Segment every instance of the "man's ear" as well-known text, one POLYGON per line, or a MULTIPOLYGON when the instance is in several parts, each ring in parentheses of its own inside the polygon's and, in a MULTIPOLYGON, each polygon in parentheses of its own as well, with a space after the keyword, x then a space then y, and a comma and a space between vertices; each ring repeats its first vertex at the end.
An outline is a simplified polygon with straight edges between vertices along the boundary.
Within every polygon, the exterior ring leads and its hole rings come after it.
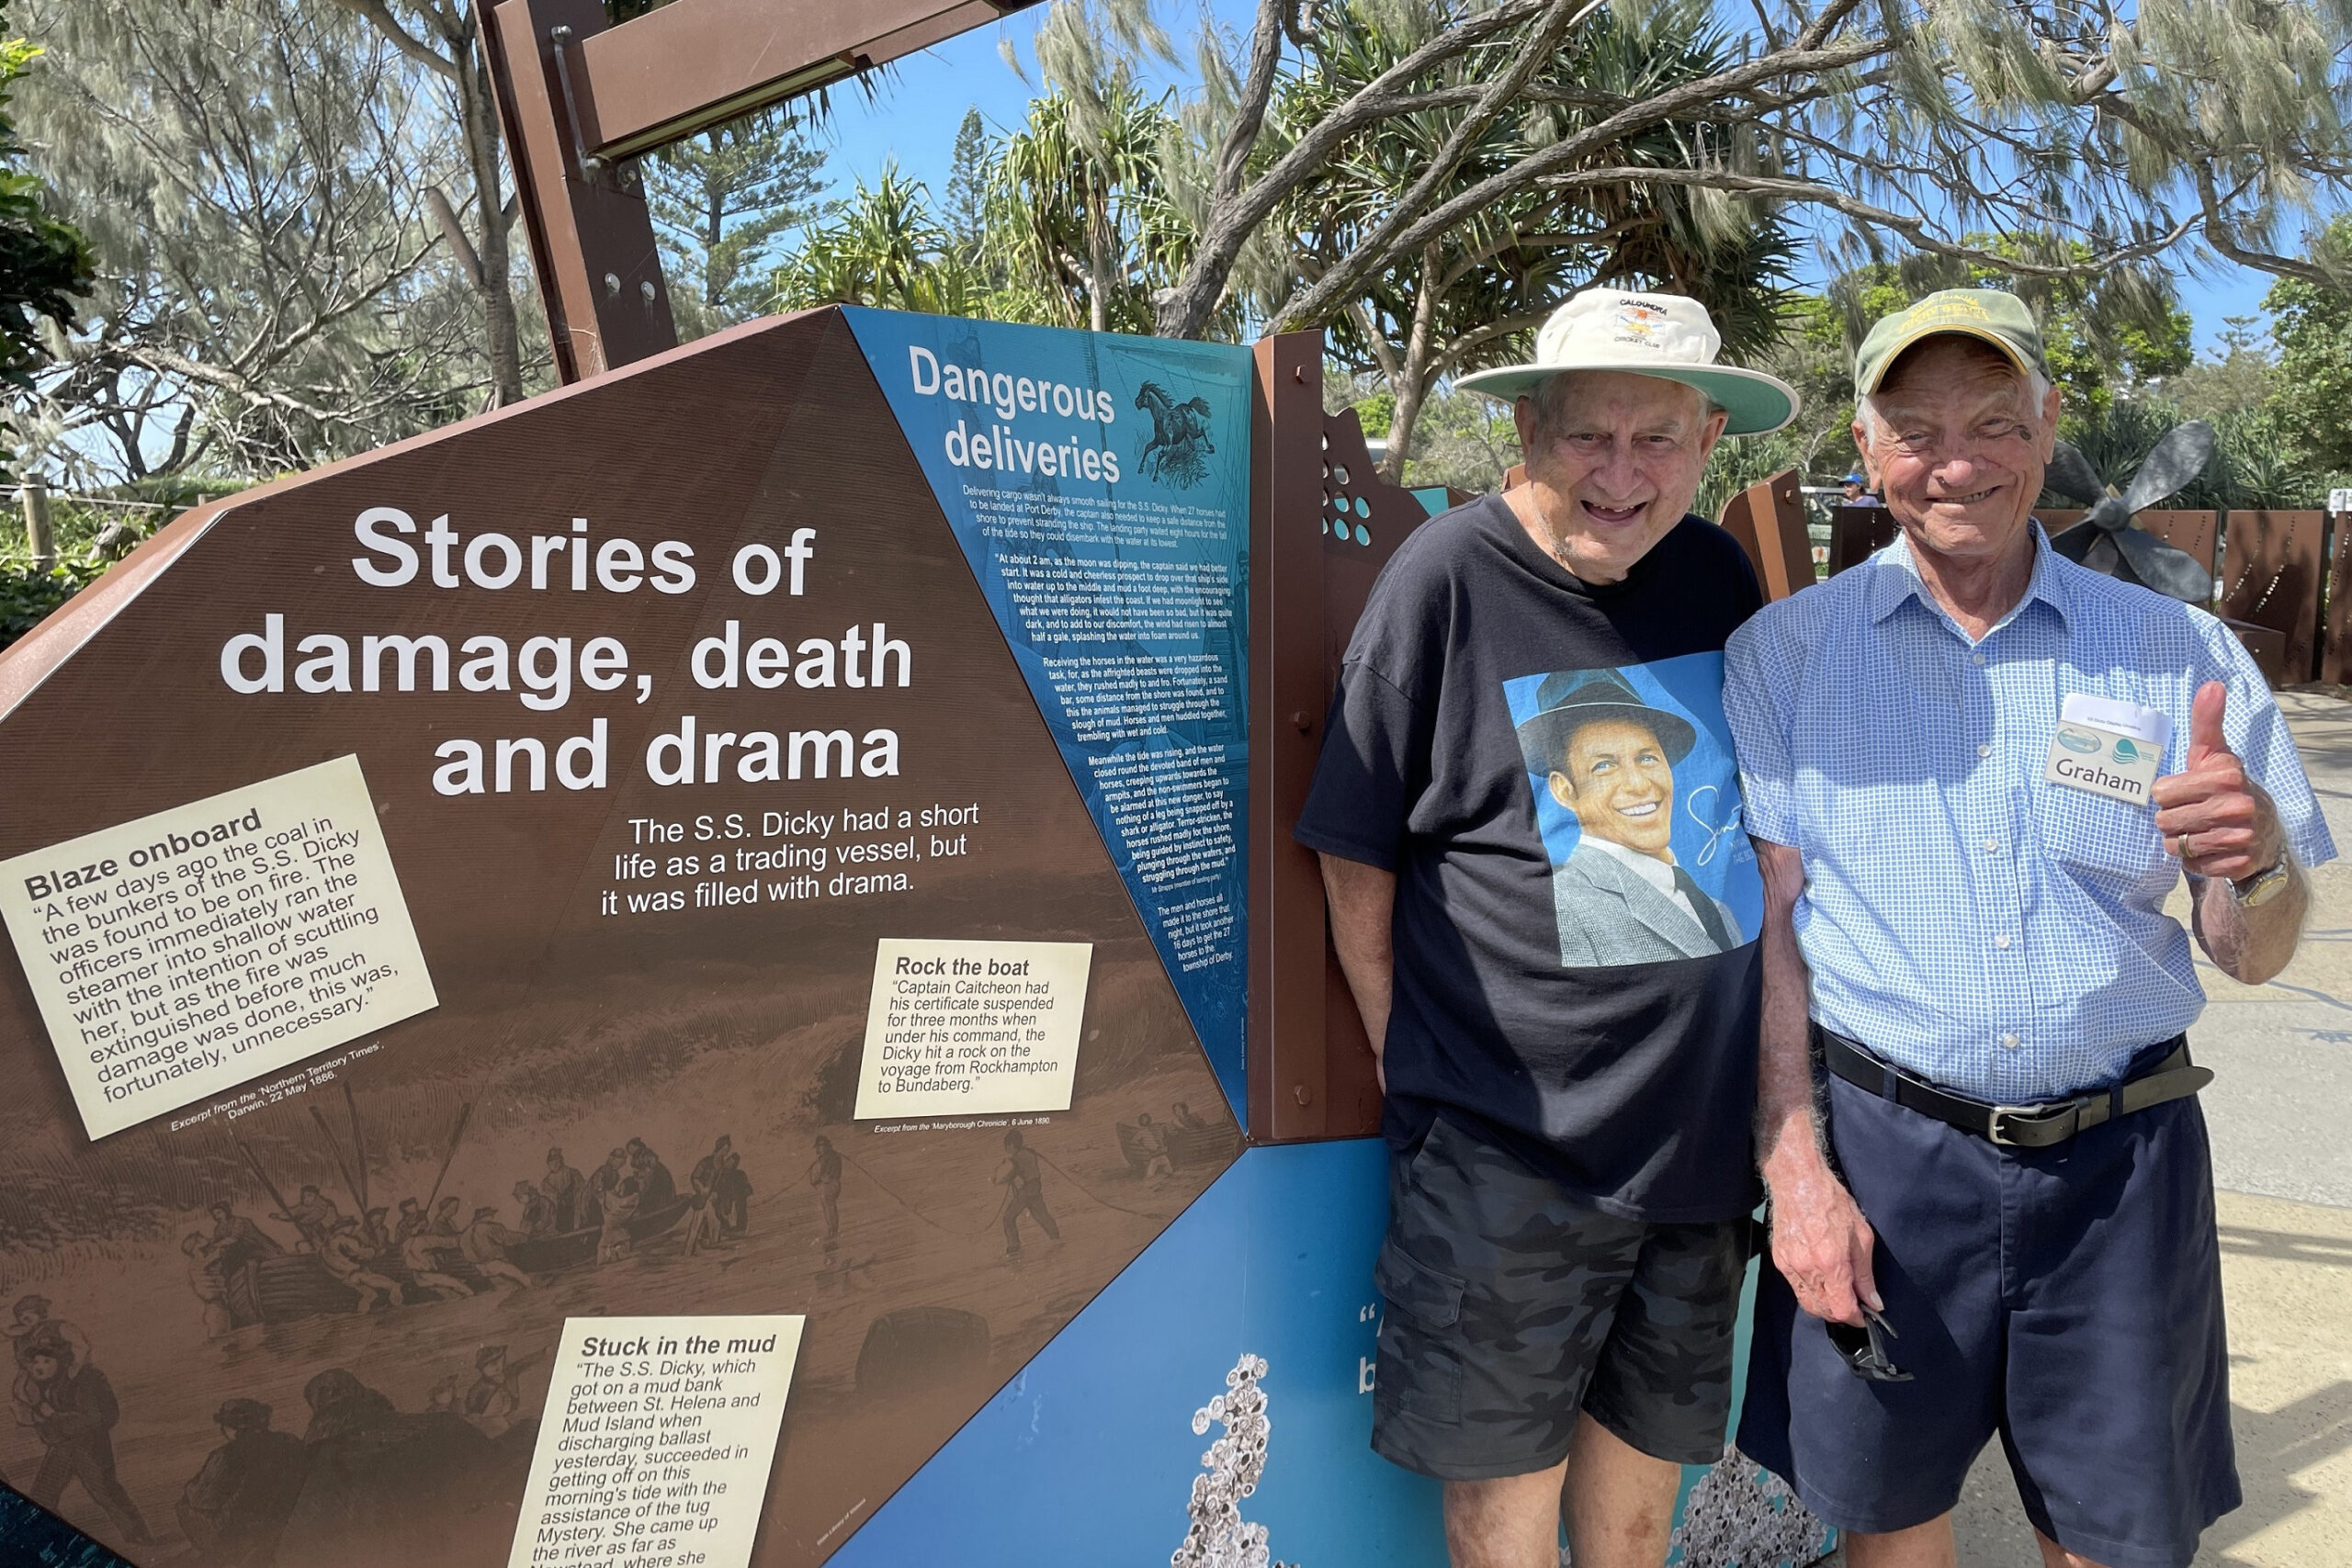
POLYGON ((1555 770, 1549 773, 1548 784, 1549 791, 1557 803, 1565 808, 1574 811, 1574 784, 1564 772, 1555 770))
POLYGON ((1702 425, 1700 442, 1700 457, 1702 463, 1706 460, 1723 435, 1728 423, 1728 411, 1718 408, 1708 415, 1702 425))
POLYGON ((1515 400, 1513 405, 1513 419, 1523 464, 1527 454, 1532 449, 1535 438, 1538 420, 1535 400, 1532 395, 1521 395, 1515 400))
POLYGON ((1850 427, 1849 434, 1857 451, 1862 469, 1868 479, 1868 493, 1881 493, 1879 469, 1869 438, 1869 428, 1858 416, 1850 427))
POLYGON ((2059 387, 2052 385, 2043 400, 2041 410, 2041 429, 2038 445, 2041 456, 2045 464, 2052 459, 2062 401, 2062 395, 2059 387))

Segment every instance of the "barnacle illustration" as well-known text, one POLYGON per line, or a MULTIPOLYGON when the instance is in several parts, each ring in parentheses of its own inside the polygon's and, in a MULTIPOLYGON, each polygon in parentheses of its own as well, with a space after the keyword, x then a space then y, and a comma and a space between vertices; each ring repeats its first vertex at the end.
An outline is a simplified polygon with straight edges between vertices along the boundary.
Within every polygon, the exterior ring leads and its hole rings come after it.
POLYGON ((1788 1491, 1784 1482, 1732 1447, 1692 1490, 1668 1548, 1679 1548, 1681 1568, 1779 1568, 1813 1563, 1829 1550, 1829 1529, 1788 1491))
POLYGON ((1182 1546, 1171 1556, 1171 1568, 1289 1568, 1271 1561, 1266 1528, 1242 1519, 1238 1502, 1253 1495, 1265 1466, 1271 1430, 1267 1398, 1258 1383, 1269 1370, 1265 1359, 1245 1352, 1226 1377, 1227 1393, 1214 1397, 1193 1416, 1192 1431, 1204 1436, 1214 1422, 1226 1429, 1201 1458, 1205 1473, 1193 1478, 1189 1508, 1191 1522, 1182 1546))

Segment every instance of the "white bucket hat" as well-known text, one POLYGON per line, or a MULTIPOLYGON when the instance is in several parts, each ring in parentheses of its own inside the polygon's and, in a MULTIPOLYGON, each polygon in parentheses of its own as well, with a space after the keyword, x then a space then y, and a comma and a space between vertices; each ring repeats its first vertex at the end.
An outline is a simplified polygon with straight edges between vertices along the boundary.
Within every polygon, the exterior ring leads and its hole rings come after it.
POLYGON ((1488 369, 1461 378, 1455 385, 1508 401, 1531 394, 1549 376, 1576 369, 1645 375, 1692 386, 1727 412, 1726 435, 1761 434, 1782 427, 1796 416, 1800 395, 1787 384, 1763 372, 1714 364, 1722 340, 1704 306, 1687 297, 1595 288, 1575 295, 1552 314, 1538 333, 1534 363, 1488 369))

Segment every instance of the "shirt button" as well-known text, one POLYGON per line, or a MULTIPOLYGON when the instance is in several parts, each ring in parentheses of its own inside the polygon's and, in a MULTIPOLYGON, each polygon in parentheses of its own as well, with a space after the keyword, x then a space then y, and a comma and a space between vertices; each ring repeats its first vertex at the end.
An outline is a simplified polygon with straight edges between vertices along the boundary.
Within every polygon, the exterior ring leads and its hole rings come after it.
POLYGON ((2013 1033, 2005 1033, 2000 1037, 1999 1043, 2004 1050, 2014 1050, 2018 1048, 2019 1043, 2018 1037, 2013 1033))
POLYGON ((1972 664, 1982 667, 1986 661, 1984 654, 1981 650, 1972 654, 1972 664))
POLYGON ((1996 852, 1998 848, 1998 841, 1996 838, 1988 836, 1983 841, 1983 848, 1987 852, 1996 852))
POLYGON ((1990 743, 1980 743, 1976 752, 1980 758, 1989 757, 1993 749, 1990 743))
POLYGON ((2008 933, 1998 933, 1994 940, 1994 945, 1998 949, 2007 950, 2010 945, 2011 939, 2008 933))

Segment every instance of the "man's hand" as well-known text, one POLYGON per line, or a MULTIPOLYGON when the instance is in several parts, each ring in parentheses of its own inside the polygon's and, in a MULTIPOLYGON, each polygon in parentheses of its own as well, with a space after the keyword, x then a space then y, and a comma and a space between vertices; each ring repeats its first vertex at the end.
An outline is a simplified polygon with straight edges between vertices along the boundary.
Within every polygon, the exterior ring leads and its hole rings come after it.
POLYGON ((2154 785, 2154 821, 2167 853, 2177 856, 2189 874, 2211 880, 2242 881, 2278 863, 2284 852, 2284 834, 2273 803, 2260 786, 2248 779, 2240 760, 2230 749, 2222 732, 2227 688, 2217 681, 2203 684, 2194 697, 2188 746, 2182 772, 2158 779, 2154 785))
POLYGON ((1817 1154, 1791 1171, 1766 1173, 1771 1198, 1771 1251, 1774 1264, 1789 1283, 1801 1308, 1818 1318, 1860 1325, 1863 1320, 1861 1306, 1883 1311, 1871 1267, 1876 1236, 1852 1197, 1817 1154))

